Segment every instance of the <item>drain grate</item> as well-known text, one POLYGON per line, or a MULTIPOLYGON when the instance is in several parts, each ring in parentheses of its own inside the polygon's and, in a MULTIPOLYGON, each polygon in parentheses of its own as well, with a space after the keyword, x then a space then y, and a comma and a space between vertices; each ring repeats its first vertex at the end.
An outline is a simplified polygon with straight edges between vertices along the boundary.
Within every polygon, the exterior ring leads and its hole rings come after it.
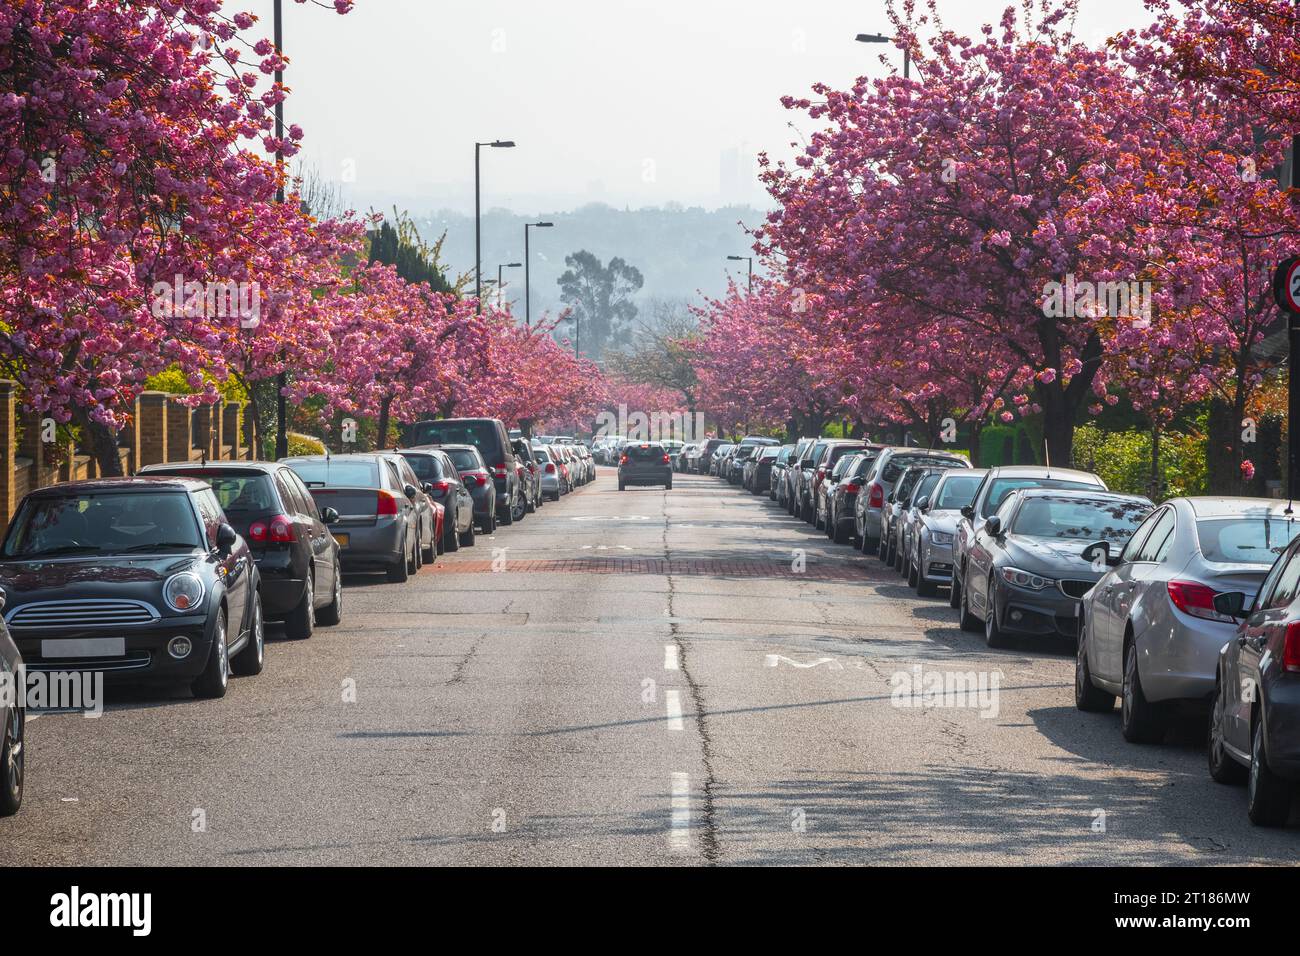
MULTIPOLYGON (((821 565, 810 562, 804 570, 795 572, 787 562, 756 560, 597 558, 596 558, 577 558, 557 560, 525 560, 511 559, 500 571, 506 573, 648 574, 659 575, 773 578, 820 580, 866 581, 872 578, 867 569, 841 564, 821 565)), ((430 569, 435 573, 493 573, 495 561, 453 561, 439 564, 430 569)))

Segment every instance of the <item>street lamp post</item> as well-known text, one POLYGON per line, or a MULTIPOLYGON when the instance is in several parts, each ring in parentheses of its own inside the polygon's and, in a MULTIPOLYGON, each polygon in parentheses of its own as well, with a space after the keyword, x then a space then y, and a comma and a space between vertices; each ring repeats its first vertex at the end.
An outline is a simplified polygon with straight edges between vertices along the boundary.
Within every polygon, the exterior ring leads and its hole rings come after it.
MULTIPOLYGON (((855 38, 857 42, 872 43, 897 43, 896 38, 889 37, 879 34, 858 34, 855 38)), ((903 46, 903 70, 905 79, 910 78, 910 55, 908 47, 903 46)))
POLYGON ((533 227, 544 228, 553 227, 554 222, 545 221, 525 224, 525 256, 524 260, 525 276, 525 305, 526 327, 531 329, 530 306, 530 264, 531 260, 529 250, 529 229, 533 227))
POLYGON ((515 262, 498 264, 497 288, 498 308, 502 307, 503 303, 503 293, 504 285, 502 272, 503 268, 511 268, 520 267, 523 263, 515 262))
POLYGON ((753 256, 728 255, 727 259, 731 261, 746 261, 748 264, 748 293, 752 296, 753 260, 753 256))
MULTIPOLYGON (((287 386, 287 372, 282 369, 276 377, 277 393, 276 411, 277 423, 275 446, 276 461, 288 455, 287 425, 287 407, 285 393, 287 386)), ((273 30, 277 61, 277 67, 274 73, 274 81, 278 87, 282 84, 282 70, 278 64, 283 61, 282 16, 282 0, 274 0, 273 12, 274 24, 273 30)), ((278 144, 283 136, 283 100, 279 97, 274 104, 275 134, 278 144)), ((279 182, 276 195, 277 203, 284 203, 283 172, 283 152, 277 147, 276 160, 279 182)), ((255 454, 259 457, 265 452, 260 447, 255 454)))
POLYGON ((480 188, 480 153, 481 147, 486 146, 493 148, 511 148, 515 146, 515 142, 508 140, 497 140, 488 142, 475 142, 475 278, 476 306, 481 312, 481 211, 480 188))

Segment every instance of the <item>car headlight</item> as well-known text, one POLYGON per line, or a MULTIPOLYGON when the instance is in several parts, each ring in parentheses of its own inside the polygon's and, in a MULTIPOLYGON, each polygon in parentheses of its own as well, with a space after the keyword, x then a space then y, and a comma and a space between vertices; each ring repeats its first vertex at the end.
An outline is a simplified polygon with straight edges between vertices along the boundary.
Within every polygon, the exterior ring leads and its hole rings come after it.
POLYGON ((1055 580, 1012 567, 1005 567, 1000 570, 1002 578, 1007 582, 1018 587, 1034 590, 1041 590, 1055 585, 1055 580))
POLYGON ((953 534, 948 532, 934 531, 931 534, 931 542, 936 545, 951 545, 953 542, 953 534))
POLYGON ((205 594, 205 587, 200 578, 192 572, 187 571, 173 575, 166 581, 163 591, 164 600, 171 609, 180 612, 192 612, 201 607, 205 594))

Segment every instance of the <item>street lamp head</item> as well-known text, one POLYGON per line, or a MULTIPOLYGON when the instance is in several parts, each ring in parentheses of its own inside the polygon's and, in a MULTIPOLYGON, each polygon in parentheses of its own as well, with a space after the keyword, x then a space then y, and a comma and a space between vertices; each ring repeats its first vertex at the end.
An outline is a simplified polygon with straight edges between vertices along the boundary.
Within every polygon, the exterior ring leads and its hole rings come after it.
POLYGON ((523 263, 517 262, 504 263, 505 267, 521 267, 523 263))
POLYGON ((547 221, 539 222, 533 223, 530 225, 541 228, 549 227, 553 227, 554 223, 547 221))
POLYGON ((859 33, 855 38, 857 42, 872 43, 886 43, 893 42, 891 38, 885 36, 880 34, 873 34, 859 33))
POLYGON ((489 145, 494 148, 512 148, 516 145, 514 141, 506 140, 498 140, 490 143, 489 145))
POLYGON ((751 257, 742 256, 736 255, 728 255, 726 259, 733 261, 748 261, 751 257))

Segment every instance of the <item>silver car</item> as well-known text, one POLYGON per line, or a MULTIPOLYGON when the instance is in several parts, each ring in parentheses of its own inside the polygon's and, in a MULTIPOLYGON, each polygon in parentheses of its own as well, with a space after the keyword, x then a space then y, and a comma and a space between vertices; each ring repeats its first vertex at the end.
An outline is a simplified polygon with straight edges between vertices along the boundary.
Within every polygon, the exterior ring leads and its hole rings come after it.
POLYGON ((961 508, 969 505, 987 469, 955 469, 941 473, 935 485, 929 492, 920 494, 914 499, 904 526, 905 568, 909 585, 915 588, 919 596, 933 596, 939 586, 951 586, 954 565, 953 546, 957 523, 961 516, 961 508))
POLYGON ((1242 592, 1252 599, 1276 558, 1300 532, 1300 516, 1285 514, 1288 504, 1273 499, 1198 497, 1170 499, 1152 513, 1082 603, 1075 680, 1076 707, 1091 711, 1110 711, 1117 695, 1122 698, 1121 731, 1130 742, 1155 742, 1162 738, 1172 709, 1181 702, 1208 707, 1212 701, 1220 649, 1234 636, 1235 620, 1215 608, 1214 597, 1221 592, 1242 592))
POLYGON ((964 457, 947 452, 910 447, 885 447, 881 451, 872 468, 863 481, 863 491, 855 501, 855 532, 863 554, 878 554, 883 560, 881 529, 881 516, 888 496, 906 469, 915 465, 926 465, 970 468, 970 462, 964 457))
POLYGON ((557 455, 550 446, 534 444, 532 448, 533 453, 541 468, 541 495, 557 502, 565 490, 562 473, 558 465, 557 455))

